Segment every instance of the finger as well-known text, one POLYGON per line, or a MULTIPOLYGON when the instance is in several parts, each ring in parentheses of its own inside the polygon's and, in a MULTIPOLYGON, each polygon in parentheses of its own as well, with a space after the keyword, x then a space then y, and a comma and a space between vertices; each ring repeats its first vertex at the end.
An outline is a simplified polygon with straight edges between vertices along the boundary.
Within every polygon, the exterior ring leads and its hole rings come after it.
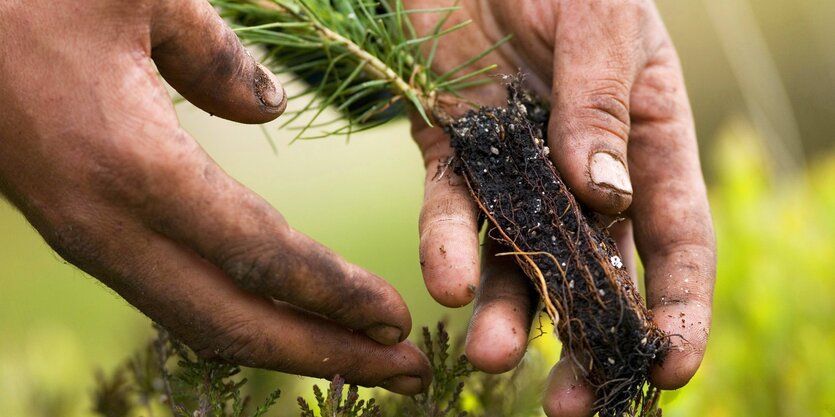
MULTIPOLYGON (((423 154, 426 168, 425 195, 420 218, 420 256, 423 275, 428 290, 434 299, 447 307, 459 307, 472 302, 479 284, 477 208, 462 178, 445 163, 454 154, 447 136, 441 129, 428 127, 422 119, 412 115, 412 133, 423 154)), ((468 25, 455 32, 455 42, 440 42, 434 52, 433 69, 436 73, 443 74, 456 68, 463 62, 462 57, 471 57, 471 50, 486 50, 505 34, 493 40, 475 25, 468 25)), ((468 15, 470 8, 462 7, 449 14, 428 12, 411 13, 409 17, 419 35, 429 35, 444 18, 443 30, 479 17, 468 15)), ((495 82, 459 91, 467 100, 484 105, 503 105, 506 94, 504 87, 495 82)), ((495 51, 450 76, 455 77, 493 65, 497 65, 496 73, 516 71, 516 66, 510 64, 495 51)), ((408 9, 422 10, 454 5, 455 1, 409 0, 404 2, 408 9)), ((455 99, 457 106, 450 106, 442 96, 438 101, 448 115, 462 116, 470 107, 455 99)))
POLYGON ((632 189, 627 162, 627 140, 630 128, 630 92, 635 75, 644 62, 644 30, 647 20, 644 2, 606 2, 581 0, 572 2, 561 8, 558 20, 554 56, 555 65, 552 92, 552 115, 549 128, 549 138, 556 166, 577 197, 596 211, 612 214, 624 211, 632 201, 632 189))
POLYGON ((467 335, 466 346, 466 355, 475 368, 488 373, 501 373, 513 369, 522 359, 526 351, 532 319, 538 304, 538 296, 529 281, 511 256, 496 256, 503 248, 488 238, 483 251, 482 284, 477 296, 467 335))
POLYGON ((465 305, 472 301, 479 284, 478 251, 478 210, 463 178, 454 172, 447 162, 453 154, 448 141, 441 129, 419 128, 413 132, 421 148, 426 165, 425 194, 419 221, 420 247, 420 259, 423 275, 427 288, 434 299, 445 306, 458 307, 465 305))
POLYGON ((185 132, 175 127, 149 132, 150 137, 97 143, 101 156, 97 158, 96 173, 91 179, 97 192, 111 203, 125 208, 144 220, 149 227, 183 244, 220 268, 243 288, 265 297, 285 301, 308 311, 324 315, 350 328, 363 331, 381 343, 392 344, 404 340, 411 330, 411 319, 404 301, 392 286, 379 277, 345 261, 328 249, 289 227, 280 214, 261 198, 226 175, 185 132))
POLYGON ((636 245, 646 270, 647 301, 657 323, 671 338, 673 349, 661 365, 652 370, 650 380, 661 389, 676 389, 687 383, 697 370, 703 357, 709 332, 715 272, 715 244, 705 187, 700 167, 694 126, 680 67, 672 45, 668 44, 641 74, 633 90, 633 117, 635 122, 631 133, 629 163, 633 170, 635 197, 630 213, 634 223, 636 245))
POLYGON ((633 229, 631 220, 624 218, 613 224, 609 229, 610 234, 615 241, 625 269, 629 274, 637 289, 638 283, 637 261, 636 259, 633 229))
POLYGON ((71 220, 64 219, 58 227, 44 235, 63 257, 100 279, 151 318, 165 327, 202 357, 222 359, 237 364, 271 369, 309 376, 330 378, 337 374, 344 376, 349 382, 364 385, 384 384, 386 388, 399 393, 414 394, 423 390, 431 378, 427 360, 416 347, 406 342, 391 346, 386 346, 320 317, 283 303, 278 304, 241 289, 220 270, 188 249, 148 229, 137 221, 123 217, 121 211, 97 208, 76 210, 71 220))
POLYGON ((281 85, 270 71, 255 61, 242 45, 236 36, 206 0, 185 0, 174 2, 166 1, 160 2, 152 21, 152 56, 162 76, 185 98, 207 112, 227 119, 245 123, 263 123, 274 119, 282 113, 286 106, 286 96, 281 85))
POLYGON ((554 367, 549 375, 545 393, 544 410, 547 417, 589 417, 593 415, 592 408, 596 399, 593 388, 587 383, 580 369, 568 356, 564 356, 554 367))

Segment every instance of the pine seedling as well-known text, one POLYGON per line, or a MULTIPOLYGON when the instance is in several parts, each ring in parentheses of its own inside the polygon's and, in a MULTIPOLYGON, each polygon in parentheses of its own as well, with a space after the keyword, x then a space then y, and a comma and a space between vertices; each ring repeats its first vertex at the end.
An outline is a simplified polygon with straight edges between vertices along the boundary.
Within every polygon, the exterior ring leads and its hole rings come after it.
POLYGON ((492 229, 487 235, 509 249, 501 255, 513 256, 536 288, 571 361, 597 394, 594 409, 605 417, 642 413, 649 368, 663 360, 670 347, 670 338, 658 328, 623 264, 622 257, 607 229, 612 221, 593 212, 576 200, 548 157, 550 151, 546 146, 550 113, 545 102, 529 95, 520 79, 510 78, 506 106, 477 108, 460 118, 446 116, 442 109, 465 103, 461 90, 493 79, 483 76, 495 67, 488 66, 471 70, 484 57, 502 44, 486 49, 441 75, 431 70, 441 39, 471 22, 446 25, 455 7, 426 10, 406 10, 401 0, 212 0, 246 43, 265 48, 267 64, 277 72, 293 75, 309 84, 300 96, 309 97, 307 104, 286 118, 291 125, 302 120, 296 138, 318 138, 355 132, 381 125, 410 107, 428 123, 443 127, 456 154, 449 165, 462 177, 492 229), (429 34, 417 33, 409 18, 416 13, 431 13, 439 19, 429 34), (320 120, 330 106, 340 112, 334 119, 320 120))

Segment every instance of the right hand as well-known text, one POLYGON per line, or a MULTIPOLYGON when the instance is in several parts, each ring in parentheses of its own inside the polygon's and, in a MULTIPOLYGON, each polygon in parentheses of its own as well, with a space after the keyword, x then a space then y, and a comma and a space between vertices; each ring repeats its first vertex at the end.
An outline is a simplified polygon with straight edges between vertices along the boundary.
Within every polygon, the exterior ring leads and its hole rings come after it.
MULTIPOLYGON (((510 33, 515 37, 468 70, 496 63, 496 73, 513 74, 522 70, 530 87, 552 104, 548 140, 553 164, 576 197, 587 206, 602 213, 623 215, 630 219, 611 229, 627 265, 636 246, 644 264, 648 307, 653 310, 658 326, 672 336, 673 348, 663 363, 650 370, 650 382, 663 389, 676 389, 687 383, 697 370, 704 354, 711 320, 711 303, 715 273, 715 242, 697 148, 694 124, 676 51, 652 0, 550 0, 528 1, 486 0, 407 0, 408 8, 429 9, 459 5, 446 24, 450 26, 472 19, 472 24, 441 39, 432 65, 437 73, 446 73, 510 33), (685 316, 692 325, 682 328, 680 321, 685 316)), ((420 248, 424 279, 431 295, 443 305, 458 307, 476 299, 467 339, 466 355, 477 368, 490 372, 504 372, 516 366, 524 355, 538 298, 525 276, 510 257, 496 257, 497 245, 488 239, 479 265, 478 209, 463 180, 450 170, 438 181, 439 162, 453 155, 448 138, 440 128, 429 128, 418 119, 412 128, 427 167, 424 203, 420 221, 420 248)), ((554 367, 545 396, 545 412, 552 417, 591 415, 594 391, 579 379, 570 359, 561 361, 554 367)), ((503 87, 497 83, 460 92, 472 101, 482 105, 504 105, 507 96, 503 87)), ((433 29, 443 13, 415 13, 411 15, 417 31, 424 35, 433 29)))
POLYGON ((350 263, 291 227, 267 202, 226 175, 179 125, 172 106, 152 64, 187 99, 212 114, 240 122, 260 123, 275 119, 285 108, 284 92, 271 73, 251 59, 234 34, 205 1, 30 0, 0 2, 0 189, 63 258, 99 279, 203 357, 223 359, 238 364, 325 378, 340 374, 350 383, 382 386, 398 393, 415 394, 425 389, 431 378, 427 358, 413 345, 404 341, 411 329, 411 317, 401 296, 384 280, 350 263))

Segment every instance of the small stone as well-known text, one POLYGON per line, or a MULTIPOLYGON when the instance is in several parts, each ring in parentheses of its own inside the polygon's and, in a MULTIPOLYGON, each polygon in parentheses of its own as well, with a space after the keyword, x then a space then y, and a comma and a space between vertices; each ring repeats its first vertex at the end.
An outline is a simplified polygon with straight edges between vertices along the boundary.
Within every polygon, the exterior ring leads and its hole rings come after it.
POLYGON ((490 148, 490 152, 494 155, 499 155, 499 149, 498 149, 495 147, 491 146, 490 148))

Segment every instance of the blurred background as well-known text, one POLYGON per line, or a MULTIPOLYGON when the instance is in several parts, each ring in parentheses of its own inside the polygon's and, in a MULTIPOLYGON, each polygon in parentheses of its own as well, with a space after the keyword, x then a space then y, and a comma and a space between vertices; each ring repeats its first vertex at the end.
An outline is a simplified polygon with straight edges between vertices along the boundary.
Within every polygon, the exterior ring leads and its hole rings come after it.
MULTIPOLYGON (((835 2, 828 0, 779 1, 713 0, 691 1, 661 0, 657 1, 680 53, 694 110, 718 238, 719 258, 713 331, 704 365, 691 383, 681 391, 664 394, 664 416, 835 416, 835 154, 833 150, 835 121, 835 2)), ((431 325, 444 316, 459 335, 469 319, 468 308, 452 311, 437 307, 424 290, 417 259, 417 218, 422 197, 423 167, 404 121, 355 137, 288 143, 293 133, 281 132, 274 122, 263 130, 213 118, 187 104, 177 106, 182 123, 228 173, 269 200, 294 226, 344 255, 348 259, 390 280, 406 298, 417 326, 431 325), (271 136, 277 150, 273 149, 264 131, 271 136)), ((146 343, 152 332, 149 320, 93 279, 60 260, 10 205, 0 200, 0 416, 89 416, 96 369, 110 370, 146 343)), ((286 393, 279 408, 293 415, 293 387, 308 385, 305 379, 260 372, 256 378, 281 384, 286 393)), ((558 347, 550 336, 538 339, 537 347, 546 358, 555 358, 558 347)))

